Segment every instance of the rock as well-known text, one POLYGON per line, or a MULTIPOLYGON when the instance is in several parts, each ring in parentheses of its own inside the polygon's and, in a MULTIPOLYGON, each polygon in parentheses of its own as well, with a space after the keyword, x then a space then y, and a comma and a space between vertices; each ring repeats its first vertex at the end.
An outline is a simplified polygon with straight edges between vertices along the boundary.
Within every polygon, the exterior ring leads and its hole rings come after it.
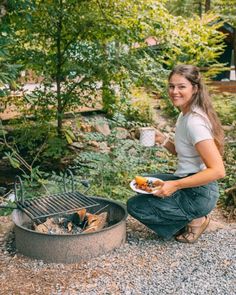
POLYGON ((134 156, 137 155, 138 157, 138 153, 136 149, 135 148, 131 148, 128 153, 130 156, 134 156))
POLYGON ((108 123, 103 121, 101 122, 96 121, 94 127, 95 131, 99 132, 100 133, 101 133, 106 136, 110 135, 111 131, 109 126, 108 123))
POLYGON ((86 136, 83 132, 79 132, 78 135, 77 135, 79 140, 85 139, 86 137, 86 136))
POLYGON ((230 131, 234 130, 235 126, 232 125, 232 126, 225 125, 221 127, 224 129, 222 130, 226 131, 230 131))
POLYGON ((127 129, 120 127, 115 127, 117 128, 114 128, 115 133, 116 131, 116 138, 121 139, 127 139, 130 135, 127 129))
POLYGON ((63 120, 63 126, 66 127, 71 127, 72 126, 72 122, 68 120, 63 120))
POLYGON ((84 132, 92 132, 92 128, 93 129, 91 125, 87 123, 82 123, 81 126, 81 130, 84 132))
POLYGON ((12 192, 7 196, 6 200, 12 202, 14 202, 16 197, 14 192, 12 192))
POLYGON ((99 144, 99 148, 102 153, 106 153, 110 152, 111 148, 108 146, 106 142, 100 142, 99 144))
POLYGON ((89 145, 93 147, 98 148, 100 147, 100 144, 96 141, 89 141, 88 144, 89 145))
POLYGON ((84 143, 78 142, 74 142, 70 145, 73 147, 78 149, 82 149, 84 147, 83 144, 84 143))
POLYGON ((165 130, 167 133, 173 132, 172 131, 172 127, 168 125, 166 125, 165 130))

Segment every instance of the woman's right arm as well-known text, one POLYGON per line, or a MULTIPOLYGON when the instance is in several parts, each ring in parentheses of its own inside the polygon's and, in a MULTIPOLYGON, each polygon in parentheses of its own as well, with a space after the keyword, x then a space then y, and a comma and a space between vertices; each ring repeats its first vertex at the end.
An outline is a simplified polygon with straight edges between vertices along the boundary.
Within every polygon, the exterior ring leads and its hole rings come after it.
POLYGON ((165 135, 161 132, 158 130, 156 130, 156 143, 157 143, 166 148, 171 154, 176 155, 177 155, 175 148, 175 144, 174 143, 169 137, 165 135))

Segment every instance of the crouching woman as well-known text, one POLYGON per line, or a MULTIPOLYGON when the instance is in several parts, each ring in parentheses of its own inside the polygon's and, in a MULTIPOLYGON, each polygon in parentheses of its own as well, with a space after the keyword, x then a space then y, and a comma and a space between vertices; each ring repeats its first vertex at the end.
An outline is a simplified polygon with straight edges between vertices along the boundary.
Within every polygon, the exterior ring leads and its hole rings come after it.
POLYGON ((174 141, 172 141, 157 129, 156 134, 156 142, 162 145, 171 153, 177 156, 178 163, 177 168, 174 174, 163 174, 157 173, 147 176, 157 177, 164 181, 161 188, 149 195, 145 195, 139 194, 129 199, 127 203, 128 213, 151 229, 164 239, 169 239, 174 236, 177 241, 187 243, 193 243, 198 239, 208 226, 210 220, 208 216, 215 206, 219 197, 219 193, 217 180, 225 176, 225 170, 222 157, 223 151, 223 131, 219 120, 214 110, 209 96, 207 92, 198 68, 191 65, 178 65, 172 71, 169 76, 168 83, 168 91, 170 99, 175 107, 180 109, 180 113, 176 123, 175 136, 174 141))

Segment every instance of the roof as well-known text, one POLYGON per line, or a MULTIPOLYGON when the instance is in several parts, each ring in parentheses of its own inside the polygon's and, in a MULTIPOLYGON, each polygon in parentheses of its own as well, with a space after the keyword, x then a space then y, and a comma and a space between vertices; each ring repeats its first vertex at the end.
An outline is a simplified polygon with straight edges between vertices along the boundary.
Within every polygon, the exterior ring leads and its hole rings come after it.
POLYGON ((226 34, 226 36, 225 41, 233 46, 234 42, 234 33, 235 35, 234 30, 235 32, 236 28, 229 24, 230 23, 224 22, 223 26, 221 26, 218 30, 225 34, 226 34))

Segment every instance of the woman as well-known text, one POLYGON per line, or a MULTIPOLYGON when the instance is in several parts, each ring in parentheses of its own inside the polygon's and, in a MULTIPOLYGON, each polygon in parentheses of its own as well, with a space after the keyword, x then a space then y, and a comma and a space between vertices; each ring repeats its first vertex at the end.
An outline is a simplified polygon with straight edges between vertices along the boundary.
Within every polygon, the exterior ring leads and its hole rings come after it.
POLYGON ((177 171, 173 174, 157 174, 148 176, 160 178, 164 181, 162 187, 151 195, 143 195, 141 194, 129 199, 127 205, 128 213, 150 228, 163 238, 168 239, 174 236, 178 242, 194 243, 206 229, 209 223, 209 219, 208 215, 215 206, 219 196, 218 186, 216 180, 225 176, 225 171, 222 158, 223 150, 223 130, 215 112, 197 67, 190 65, 178 65, 172 71, 169 76, 169 86, 168 90, 169 96, 174 106, 179 108, 181 112, 176 123, 175 138, 173 142, 160 131, 156 131, 156 142, 165 147, 168 151, 177 156, 178 162, 177 171))

